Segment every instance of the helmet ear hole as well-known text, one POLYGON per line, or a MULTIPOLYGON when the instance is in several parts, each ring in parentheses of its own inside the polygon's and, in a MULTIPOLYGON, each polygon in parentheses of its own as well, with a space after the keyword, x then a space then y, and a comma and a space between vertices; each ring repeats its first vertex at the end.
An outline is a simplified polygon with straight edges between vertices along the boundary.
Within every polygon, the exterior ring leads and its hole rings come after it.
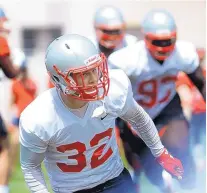
POLYGON ((59 78, 57 76, 53 75, 52 77, 53 81, 58 82, 60 82, 59 78))

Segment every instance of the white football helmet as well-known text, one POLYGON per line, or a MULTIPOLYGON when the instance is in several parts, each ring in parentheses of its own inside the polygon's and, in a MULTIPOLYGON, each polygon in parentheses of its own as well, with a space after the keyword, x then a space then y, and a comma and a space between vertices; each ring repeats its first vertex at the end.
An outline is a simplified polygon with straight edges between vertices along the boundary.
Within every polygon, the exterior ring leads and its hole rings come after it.
POLYGON ((95 46, 90 40, 83 36, 75 34, 67 34, 69 35, 64 35, 56 39, 51 43, 47 49, 45 60, 46 67, 49 74, 55 86, 59 89, 65 94, 71 95, 74 98, 87 101, 98 100, 103 99, 107 95, 109 88, 109 81, 108 68, 106 60, 104 54, 100 53, 95 46), (85 85, 84 80, 84 73, 92 69, 96 69, 99 80, 97 84, 89 85, 85 85), (73 75, 78 73, 82 80, 81 84, 75 79, 73 75), (93 90, 93 92, 89 91, 93 90))
POLYGON ((145 17, 141 25, 144 36, 145 43, 147 48, 151 54, 155 59, 163 61, 164 60, 168 57, 174 49, 176 41, 177 29, 175 21, 173 17, 168 11, 161 9, 156 9, 151 11, 145 16, 145 17))
POLYGON ((99 44, 106 48, 110 49, 114 49, 115 48, 121 44, 125 34, 125 22, 122 14, 120 10, 114 7, 110 6, 105 6, 98 9, 95 14, 94 21, 94 26, 99 44))

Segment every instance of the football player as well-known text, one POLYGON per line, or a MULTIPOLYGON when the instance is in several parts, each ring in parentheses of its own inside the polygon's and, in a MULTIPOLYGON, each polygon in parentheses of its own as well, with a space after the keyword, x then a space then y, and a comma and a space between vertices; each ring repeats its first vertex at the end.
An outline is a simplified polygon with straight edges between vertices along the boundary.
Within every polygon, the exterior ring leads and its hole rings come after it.
POLYGON ((106 58, 107 57, 112 53, 115 51, 134 43, 138 40, 135 36, 128 34, 126 34, 126 24, 123 15, 119 9, 115 7, 111 6, 103 6, 96 11, 94 18, 94 27, 96 35, 96 37, 92 39, 93 43, 97 46, 100 51, 105 54, 106 58))
POLYGON ((20 153, 21 167, 23 171, 25 179, 32 193, 33 192, 48 192, 41 169, 41 164, 44 160, 53 191, 57 193, 68 193, 72 192, 81 193, 93 193, 97 192, 114 193, 133 193, 135 192, 130 175, 123 165, 116 142, 114 129, 115 125, 115 120, 118 116, 129 122, 145 142, 160 165, 176 177, 181 177, 183 173, 182 164, 178 159, 172 157, 163 146, 160 140, 157 130, 152 121, 145 111, 137 104, 133 97, 130 81, 122 70, 114 70, 108 71, 106 58, 88 38, 75 34, 69 34, 60 37, 54 40, 47 49, 45 60, 46 69, 54 83, 55 87, 47 90, 37 97, 22 113, 20 119, 20 153))
MULTIPOLYGON (((3 9, 0 6, 0 68, 8 78, 13 78, 18 75, 21 71, 21 67, 15 67, 12 62, 10 55, 11 55, 10 50, 10 48, 8 44, 8 35, 10 31, 7 24, 8 24, 8 20, 3 9)), ((0 166, 0 193, 8 193, 9 168, 9 143, 7 135, 7 130, 3 121, 2 117, 0 115, 0 166)))
MULTIPOLYGON (((28 66, 24 63, 24 67, 18 77, 11 81, 11 111, 14 116, 12 118, 9 128, 10 140, 10 144, 11 148, 10 152, 12 159, 10 164, 11 172, 12 173, 15 168, 17 159, 18 158, 19 142, 19 118, 21 113, 35 98, 37 94, 37 86, 34 80, 29 76, 28 71, 28 66)), ((16 51, 12 53, 20 57, 14 57, 14 63, 24 62, 27 63, 26 57, 25 57, 24 53, 19 50, 14 50, 16 51), (17 59, 21 57, 21 61, 17 61, 17 59)))
MULTIPOLYGON (((149 11, 142 23, 142 29, 144 37, 144 40, 113 53, 108 60, 112 68, 122 68, 131 80, 134 97, 138 104, 144 108, 153 120, 161 136, 162 141, 172 154, 178 156, 182 161, 184 166, 185 172, 183 179, 181 182, 183 188, 190 188, 194 186, 195 182, 194 164, 189 149, 189 132, 188 123, 185 118, 180 103, 179 95, 176 93, 175 82, 179 71, 183 71, 187 73, 189 77, 203 94, 205 97, 204 88, 204 79, 202 75, 202 72, 198 64, 198 56, 192 43, 177 40, 177 32, 175 20, 169 12, 161 9, 149 11)), ((153 165, 154 160, 148 156, 147 150, 145 150, 143 142, 142 149, 138 149, 136 144, 140 144, 140 140, 126 130, 126 131, 130 145, 134 151, 143 154, 141 157, 143 166, 147 175, 152 182, 165 190, 165 185, 162 179, 162 168, 153 165)))

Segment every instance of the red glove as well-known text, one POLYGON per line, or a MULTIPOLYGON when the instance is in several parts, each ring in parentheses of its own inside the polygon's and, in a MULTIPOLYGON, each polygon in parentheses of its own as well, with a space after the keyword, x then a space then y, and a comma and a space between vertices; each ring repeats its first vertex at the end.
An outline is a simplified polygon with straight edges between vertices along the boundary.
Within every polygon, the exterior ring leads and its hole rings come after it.
POLYGON ((166 171, 172 175, 177 177, 178 179, 182 179, 182 176, 184 172, 182 164, 180 160, 175 158, 172 155, 171 156, 165 148, 163 152, 158 158, 157 156, 156 160, 166 171))

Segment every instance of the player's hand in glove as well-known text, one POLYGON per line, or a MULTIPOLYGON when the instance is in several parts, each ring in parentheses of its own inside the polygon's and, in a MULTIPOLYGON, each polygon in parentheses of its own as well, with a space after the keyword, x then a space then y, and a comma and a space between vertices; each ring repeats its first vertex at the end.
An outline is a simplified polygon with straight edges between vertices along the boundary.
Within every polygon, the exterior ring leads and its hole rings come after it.
POLYGON ((183 176, 184 171, 181 161, 179 159, 175 158, 170 154, 168 153, 167 149, 165 149, 162 154, 158 157, 157 156, 156 160, 166 171, 172 175, 177 177, 178 179, 182 179, 182 174, 183 176))

